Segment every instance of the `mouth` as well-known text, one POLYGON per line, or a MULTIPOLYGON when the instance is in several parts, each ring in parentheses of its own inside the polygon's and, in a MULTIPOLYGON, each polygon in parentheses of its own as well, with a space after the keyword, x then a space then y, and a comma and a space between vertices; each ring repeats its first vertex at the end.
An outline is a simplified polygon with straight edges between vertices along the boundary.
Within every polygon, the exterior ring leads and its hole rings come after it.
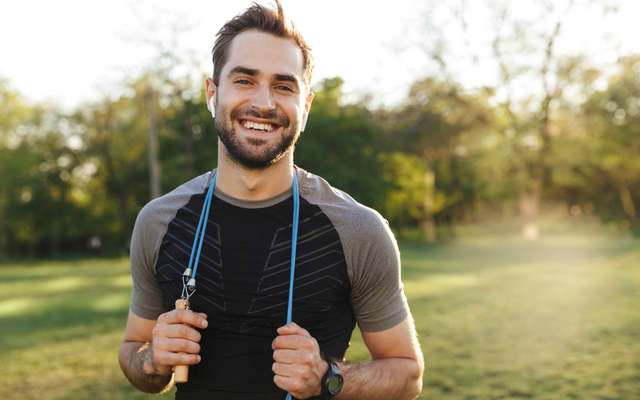
POLYGON ((262 121, 246 119, 238 119, 237 121, 240 126, 246 131, 250 132, 254 134, 267 134, 275 132, 281 127, 277 124, 270 121, 262 121))

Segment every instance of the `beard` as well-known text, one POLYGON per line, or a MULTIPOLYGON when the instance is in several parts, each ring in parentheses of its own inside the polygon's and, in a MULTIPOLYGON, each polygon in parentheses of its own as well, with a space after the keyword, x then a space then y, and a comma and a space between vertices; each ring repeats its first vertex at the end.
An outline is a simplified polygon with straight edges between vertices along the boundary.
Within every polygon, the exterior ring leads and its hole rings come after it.
POLYGON ((226 110, 222 107, 215 113, 221 117, 215 119, 215 126, 219 138, 224 145, 227 152, 233 161, 248 169, 264 169, 278 162, 289 151, 294 147, 299 137, 297 124, 292 124, 287 116, 276 109, 263 113, 251 108, 234 109, 227 120, 226 115, 226 110), (233 127, 234 122, 247 117, 253 117, 270 121, 278 127, 273 130, 282 128, 280 134, 275 143, 269 144, 267 139, 251 137, 246 139, 246 143, 244 143, 233 127))

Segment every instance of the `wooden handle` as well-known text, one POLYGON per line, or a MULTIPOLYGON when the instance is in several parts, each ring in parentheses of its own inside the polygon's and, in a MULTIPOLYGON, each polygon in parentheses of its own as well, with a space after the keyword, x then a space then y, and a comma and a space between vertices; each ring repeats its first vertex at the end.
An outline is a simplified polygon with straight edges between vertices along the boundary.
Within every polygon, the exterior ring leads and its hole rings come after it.
MULTIPOLYGON (((174 381, 177 383, 185 383, 188 381, 188 377, 189 369, 188 365, 176 365, 174 371, 174 381)), ((188 300, 180 298, 176 300, 175 305, 175 309, 188 309, 188 300)), ((185 353, 180 353, 183 354, 185 353)))

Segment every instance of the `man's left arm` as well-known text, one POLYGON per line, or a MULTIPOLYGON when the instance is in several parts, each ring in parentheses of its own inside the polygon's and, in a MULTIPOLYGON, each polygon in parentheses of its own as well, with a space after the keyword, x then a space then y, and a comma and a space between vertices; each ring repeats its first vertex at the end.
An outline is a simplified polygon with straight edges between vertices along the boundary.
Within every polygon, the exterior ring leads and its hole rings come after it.
MULTIPOLYGON (((421 393, 424 361, 417 338, 412 318, 410 313, 405 320, 393 327, 386 330, 375 332, 362 331, 362 337, 372 357, 372 361, 364 363, 338 363, 344 379, 343 389, 336 399, 341 400, 363 399, 372 400, 392 399, 397 400, 414 399, 421 393)), ((278 335, 273 343, 274 357, 273 371, 276 385, 299 399, 306 399, 321 394, 321 381, 328 367, 327 363, 321 358, 317 341, 304 329, 293 323, 278 329, 278 335)))
MULTIPOLYGON (((371 355, 372 361, 358 364, 338 363, 344 379, 343 389, 336 399, 342 400, 361 399, 372 400, 387 399, 398 400, 413 399, 421 392, 424 363, 410 310, 404 294, 400 273, 400 252, 394 236, 387 222, 378 213, 358 212, 356 218, 349 218, 350 223, 343 226, 342 237, 346 242, 345 250, 351 286, 350 301, 364 341, 371 355)), ((306 399, 320 394, 321 388, 320 381, 329 367, 321 357, 317 341, 304 329, 293 323, 278 329, 278 335, 273 343, 274 357, 273 371, 275 384, 299 399, 306 399)))
POLYGON ((424 358, 416 334, 413 320, 410 313, 403 322, 387 330, 376 332, 370 332, 362 331, 362 337, 372 357, 372 361, 364 363, 338 363, 344 378, 344 385, 340 395, 335 398, 341 400, 363 399, 374 400, 393 399, 404 400, 414 399, 422 392, 422 381, 424 369, 424 358))

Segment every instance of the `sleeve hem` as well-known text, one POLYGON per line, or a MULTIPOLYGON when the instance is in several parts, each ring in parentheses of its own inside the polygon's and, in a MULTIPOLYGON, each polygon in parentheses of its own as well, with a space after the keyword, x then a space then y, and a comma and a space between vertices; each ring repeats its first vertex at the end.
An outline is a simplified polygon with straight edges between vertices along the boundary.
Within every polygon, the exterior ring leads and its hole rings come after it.
POLYGON ((153 320, 157 320, 160 314, 164 313, 166 310, 161 310, 148 308, 144 308, 138 305, 132 305, 129 310, 139 317, 144 319, 153 320))
POLYGON ((358 325, 361 331, 370 332, 377 332, 389 329, 401 323, 407 318, 408 314, 407 310, 403 308, 403 309, 398 312, 392 314, 386 318, 370 321, 358 321, 358 325))

